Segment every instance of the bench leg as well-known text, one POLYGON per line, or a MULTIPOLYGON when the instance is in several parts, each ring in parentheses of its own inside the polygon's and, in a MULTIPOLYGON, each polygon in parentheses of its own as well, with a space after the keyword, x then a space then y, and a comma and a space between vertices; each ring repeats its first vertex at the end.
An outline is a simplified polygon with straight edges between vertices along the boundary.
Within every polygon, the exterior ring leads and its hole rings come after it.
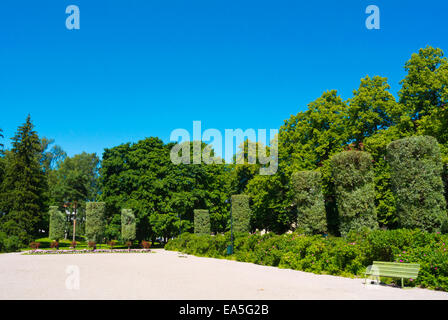
POLYGON ((401 278, 401 286, 403 289, 403 278, 401 278))

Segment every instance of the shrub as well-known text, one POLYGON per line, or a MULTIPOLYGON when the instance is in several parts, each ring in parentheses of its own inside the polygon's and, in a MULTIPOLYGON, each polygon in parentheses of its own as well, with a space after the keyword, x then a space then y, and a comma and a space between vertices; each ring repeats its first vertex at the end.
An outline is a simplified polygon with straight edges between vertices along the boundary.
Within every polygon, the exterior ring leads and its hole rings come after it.
POLYGON ((57 241, 52 241, 50 244, 50 248, 60 249, 59 248, 59 242, 57 241))
POLYGON ((151 242, 146 241, 142 241, 141 244, 144 249, 149 249, 151 246, 151 242))
POLYGON ((29 245, 32 250, 37 250, 39 248, 40 244, 39 242, 31 242, 30 245, 29 245))
POLYGON ((210 219, 209 210, 195 209, 194 212, 194 233, 201 234, 210 234, 211 230, 210 219))
POLYGON ((20 241, 19 237, 15 236, 10 236, 8 237, 6 233, 0 231, 0 252, 14 252, 19 250, 22 245, 21 241, 20 241))
POLYGON ((235 232, 250 232, 250 217, 251 213, 249 203, 249 196, 245 195, 232 195, 231 200, 232 204, 232 208, 233 226, 235 232))
POLYGON ((395 197, 398 220, 401 227, 406 228, 417 228, 429 231, 440 231, 443 224, 447 219, 446 206, 446 202, 444 196, 444 187, 441 175, 443 168, 439 146, 435 138, 428 136, 414 136, 391 142, 387 147, 387 158, 390 164, 391 170, 391 186, 395 197))
POLYGON ((96 248, 96 242, 92 241, 89 241, 88 243, 88 247, 92 249, 93 250, 97 249, 96 248))
POLYGON ((76 248, 77 244, 77 242, 76 241, 72 241, 71 243, 71 247, 74 248, 76 248))
POLYGON ((360 151, 346 151, 334 155, 331 159, 332 172, 334 180, 337 207, 339 215, 339 228, 341 235, 346 235, 351 231, 360 231, 366 229, 374 229, 379 226, 376 219, 375 198, 374 175, 372 164, 373 160, 369 153, 360 151))
POLYGON ((314 234, 325 233, 327 230, 325 207, 321 184, 321 175, 319 172, 311 171, 300 171, 292 174, 291 181, 295 196, 295 200, 297 208, 298 216, 297 224, 298 228, 303 229, 306 234, 314 234))
POLYGON ((64 238, 65 234, 65 225, 66 223, 64 214, 59 210, 57 206, 50 206, 49 214, 50 218, 49 233, 49 238, 53 240, 58 241, 64 238))
POLYGON ((116 241, 112 240, 108 242, 108 244, 110 247, 110 249, 114 249, 112 248, 116 245, 116 241))
POLYGON ((104 233, 105 223, 104 224, 105 218, 104 216, 105 212, 105 202, 86 202, 86 217, 85 230, 85 234, 88 240, 94 242, 100 242, 104 233))
POLYGON ((132 245, 132 242, 130 241, 128 241, 125 243, 128 248, 129 251, 132 245))
POLYGON ((122 209, 121 212, 121 235, 123 240, 126 241, 131 241, 135 239, 136 237, 136 224, 135 217, 133 213, 132 209, 122 209))

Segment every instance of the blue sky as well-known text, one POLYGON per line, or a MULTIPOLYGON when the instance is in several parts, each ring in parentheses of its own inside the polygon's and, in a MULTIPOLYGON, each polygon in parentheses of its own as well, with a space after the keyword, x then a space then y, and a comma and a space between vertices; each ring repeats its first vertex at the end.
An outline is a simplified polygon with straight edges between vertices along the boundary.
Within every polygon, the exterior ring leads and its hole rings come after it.
POLYGON ((127 142, 136 142, 144 137, 157 136, 168 143, 171 130, 184 128, 192 132, 193 120, 201 120, 203 129, 262 129, 279 128, 289 116, 305 109, 307 104, 318 97, 326 90, 337 89, 344 99, 348 99, 365 74, 387 76, 395 96, 404 75, 403 65, 419 48, 431 45, 448 51, 446 15, 448 5, 445 0, 407 1, 382 0, 300 1, 230 0, 226 1, 206 0, 120 0, 48 0, 36 1, 2 0, 0 7, 0 125, 8 141, 30 113, 39 135, 52 138, 70 155, 84 151, 102 154, 103 149, 127 142), (365 26, 365 8, 372 3, 381 9, 381 30, 368 30, 365 26), (65 26, 65 8, 72 4, 79 6, 81 15, 81 30, 67 30, 65 26))

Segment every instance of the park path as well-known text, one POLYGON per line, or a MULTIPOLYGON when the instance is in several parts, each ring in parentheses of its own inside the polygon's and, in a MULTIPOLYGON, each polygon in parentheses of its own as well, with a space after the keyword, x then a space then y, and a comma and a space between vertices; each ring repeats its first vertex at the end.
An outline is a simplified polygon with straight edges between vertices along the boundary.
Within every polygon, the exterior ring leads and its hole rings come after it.
POLYGON ((364 285, 363 280, 315 274, 226 260, 189 256, 181 257, 178 253, 157 249, 150 253, 139 253, 42 255, 0 254, 0 299, 160 299, 169 300, 190 299, 194 300, 201 299, 209 300, 222 299, 242 300, 261 299, 348 299, 352 300, 387 299, 448 299, 448 293, 415 288, 405 289, 374 285, 364 285), (76 288, 76 276, 79 270, 79 289, 76 288))

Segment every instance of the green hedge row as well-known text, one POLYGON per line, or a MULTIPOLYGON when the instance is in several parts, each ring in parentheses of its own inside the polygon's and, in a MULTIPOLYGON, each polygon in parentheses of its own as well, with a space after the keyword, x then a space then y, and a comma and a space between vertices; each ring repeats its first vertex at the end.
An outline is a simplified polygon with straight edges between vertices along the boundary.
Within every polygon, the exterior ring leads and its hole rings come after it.
POLYGON ((219 258, 234 258, 239 261, 317 273, 344 276, 348 277, 363 276, 366 268, 373 261, 386 261, 410 263, 420 263, 421 269, 417 279, 405 282, 407 286, 417 286, 448 291, 448 235, 433 234, 418 230, 400 229, 391 231, 377 230, 361 233, 350 233, 345 237, 324 237, 319 235, 307 236, 296 233, 279 235, 275 235, 271 233, 263 235, 239 233, 235 234, 235 256, 226 256, 226 248, 230 241, 229 233, 214 236, 206 235, 199 235, 186 233, 168 242, 164 249, 184 252, 188 254, 219 258))

